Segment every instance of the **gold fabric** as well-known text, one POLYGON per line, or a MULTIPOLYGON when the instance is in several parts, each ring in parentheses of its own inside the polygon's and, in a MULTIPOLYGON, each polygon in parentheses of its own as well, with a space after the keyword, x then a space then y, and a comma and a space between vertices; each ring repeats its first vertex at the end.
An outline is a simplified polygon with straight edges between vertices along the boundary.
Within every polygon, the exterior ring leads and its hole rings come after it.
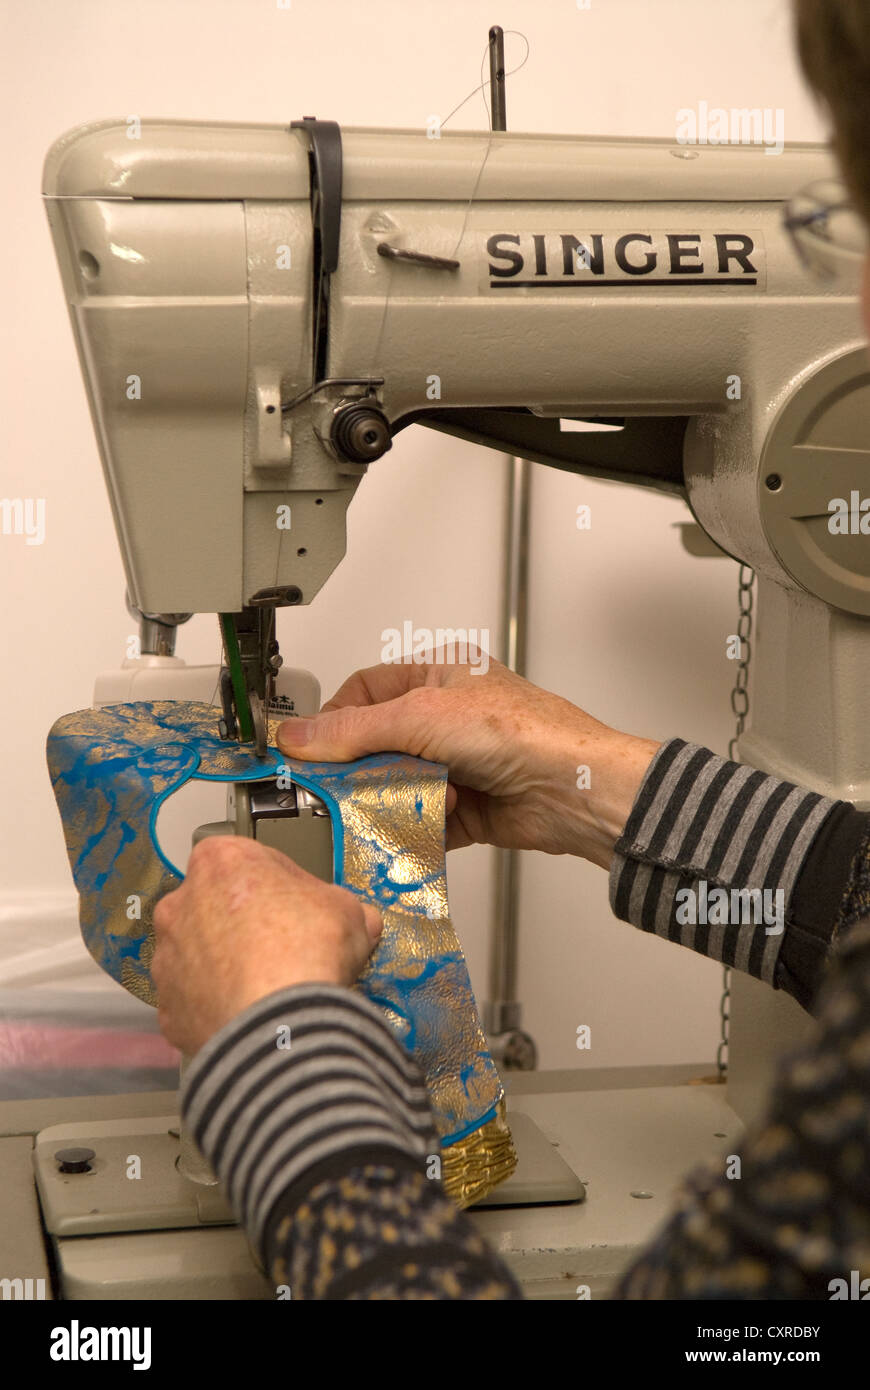
POLYGON ((386 753, 346 764, 311 764, 287 758, 275 746, 277 721, 270 721, 267 757, 258 761, 250 748, 219 740, 212 706, 166 701, 113 706, 78 712, 58 720, 49 737, 48 759, 71 864, 81 900, 81 925, 87 946, 98 963, 138 998, 157 1004, 149 969, 153 951, 153 909, 160 897, 180 884, 181 876, 161 853, 152 833, 160 801, 192 777, 228 782, 290 779, 320 796, 329 808, 333 832, 335 881, 380 909, 384 932, 356 988, 380 1008, 395 1035, 415 1058, 425 1077, 433 1117, 442 1142, 442 1179, 461 1206, 471 1203, 509 1175, 517 1162, 504 1115, 504 1092, 479 1019, 463 953, 449 916, 444 847, 446 769, 402 754, 386 753), (139 905, 139 915, 129 916, 131 896, 139 905))

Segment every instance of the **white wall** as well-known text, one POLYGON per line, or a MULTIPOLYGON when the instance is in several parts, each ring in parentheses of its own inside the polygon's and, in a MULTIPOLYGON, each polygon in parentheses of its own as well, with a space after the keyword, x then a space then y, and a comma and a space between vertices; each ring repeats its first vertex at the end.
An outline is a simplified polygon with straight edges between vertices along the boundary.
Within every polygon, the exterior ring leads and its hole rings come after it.
MULTIPOLYGON (((786 0, 592 0, 588 11, 571 0, 367 0, 294 0, 286 11, 269 0, 29 0, 7 7, 0 108, 4 152, 3 367, 0 371, 0 495, 45 497, 49 531, 41 548, 0 535, 3 769, 0 887, 0 956, 27 949, 27 921, 41 906, 69 939, 70 879, 43 755, 45 733, 58 714, 90 703, 94 673, 119 665, 132 624, 124 609, 122 572, 39 189, 43 153, 62 131, 89 119, 133 115, 284 123, 308 113, 350 124, 422 126, 433 113, 443 117, 476 85, 490 23, 524 31, 532 47, 529 60, 507 87, 511 129, 674 136, 675 110, 699 103, 784 108, 789 140, 823 137, 791 53, 786 0)), ((688 558, 672 525, 688 516, 681 504, 649 493, 535 469, 529 675, 617 726, 661 738, 678 732, 724 752, 730 731, 725 637, 734 627, 736 572, 731 562, 688 558), (593 508, 593 530, 579 533, 573 520, 580 501, 593 508)), ((314 669, 328 693, 355 667, 378 659, 381 630, 409 618, 416 624, 498 627, 504 465, 499 456, 414 428, 371 471, 350 512, 348 558, 310 609, 280 615, 284 659, 314 669)), ((718 1033, 719 967, 612 921, 603 873, 582 863, 527 856, 522 891, 521 992, 544 1066, 605 1065, 712 1058, 718 1033), (579 1054, 573 1040, 578 1023, 592 1024, 593 1049, 579 1054)), ((491 864, 488 850, 455 855, 450 872, 454 911, 480 997, 484 997, 491 864)), ((193 662, 218 659, 216 622, 199 616, 182 633, 179 654, 193 662)), ((452 125, 482 128, 486 115, 478 94, 452 125)), ((508 67, 523 53, 519 40, 508 37, 508 67)), ((587 349, 578 314, 577 361, 587 349)))

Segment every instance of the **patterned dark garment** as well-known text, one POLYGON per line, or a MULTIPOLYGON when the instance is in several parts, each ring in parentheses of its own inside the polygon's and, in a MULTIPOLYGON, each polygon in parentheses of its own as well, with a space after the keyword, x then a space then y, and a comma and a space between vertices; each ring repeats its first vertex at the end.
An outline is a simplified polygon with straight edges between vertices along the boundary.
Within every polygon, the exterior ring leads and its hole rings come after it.
MULTIPOLYGON (((707 1167, 689 1176, 672 1219, 624 1277, 615 1297, 626 1299, 830 1299, 837 1280, 870 1278, 870 920, 870 851, 870 815, 726 760, 682 740, 670 740, 655 755, 616 849, 610 883, 615 915, 782 988, 819 1017, 817 1040, 781 1064, 766 1118, 740 1147, 740 1178, 707 1167), (685 891, 748 891, 778 907, 768 924, 685 921, 685 891)), ((216 1034, 197 1055, 184 1078, 183 1114, 203 1152, 216 1168, 271 1280, 294 1299, 513 1300, 523 1297, 510 1272, 443 1192, 438 1179, 438 1145, 419 1072, 373 1005, 352 991, 314 984, 282 990, 258 1002, 216 1034), (276 1027, 291 1027, 292 1048, 276 1047, 276 1027)))
POLYGON ((271 1261, 270 1274, 274 1283, 302 1291, 299 1296, 318 1299, 437 1300, 490 1300, 521 1299, 520 1289, 465 1216, 444 1195, 439 1186, 418 1170, 395 1163, 352 1168, 346 1175, 319 1184, 291 1214, 280 1219, 274 1229, 273 1247, 281 1252, 271 1261))
POLYGON ((629 1299, 830 1299, 839 1279, 849 1283, 852 1270, 862 1279, 870 1275, 870 922, 864 921, 846 931, 838 951, 838 960, 823 991, 818 1039, 780 1065, 766 1120, 741 1146, 739 1177, 725 1178, 721 1166, 694 1174, 687 1182, 675 1213, 659 1236, 625 1276, 616 1296, 629 1299))

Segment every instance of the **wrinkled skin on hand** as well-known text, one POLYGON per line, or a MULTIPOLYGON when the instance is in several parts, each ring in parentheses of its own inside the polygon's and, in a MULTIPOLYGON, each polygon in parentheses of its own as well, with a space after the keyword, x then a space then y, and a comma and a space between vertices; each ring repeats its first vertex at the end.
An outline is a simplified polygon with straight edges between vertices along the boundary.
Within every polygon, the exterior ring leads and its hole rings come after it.
POLYGON ((321 881, 275 850, 244 837, 218 836, 202 840, 192 851, 183 884, 160 900, 154 911, 156 947, 151 969, 159 997, 158 1017, 163 1035, 182 1051, 192 1056, 214 1033, 254 1002, 286 986, 318 982, 350 987, 358 977, 380 935, 382 924, 379 912, 346 889, 321 881))
POLYGON ((280 727, 277 740, 283 752, 301 759, 341 761, 391 749, 447 765, 449 770, 447 844, 450 849, 477 843, 558 854, 574 853, 606 867, 645 771, 659 744, 611 729, 566 700, 538 688, 493 660, 485 674, 472 664, 442 664, 437 661, 427 664, 382 664, 354 673, 314 719, 288 721, 280 727), (589 788, 578 789, 578 767, 589 767, 589 788))

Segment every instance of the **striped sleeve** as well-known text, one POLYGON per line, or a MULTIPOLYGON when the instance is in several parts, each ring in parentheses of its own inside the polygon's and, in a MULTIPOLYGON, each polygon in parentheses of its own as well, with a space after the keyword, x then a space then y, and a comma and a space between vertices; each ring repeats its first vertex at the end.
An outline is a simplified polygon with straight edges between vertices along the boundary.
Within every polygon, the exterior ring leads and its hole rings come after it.
POLYGON ((214 1035, 197 1054, 184 1075, 181 1114, 197 1145, 219 1176, 238 1217, 263 1261, 270 1218, 279 1201, 284 1211, 331 1172, 378 1162, 425 1170, 427 1158, 439 1153, 440 1143, 431 1118, 424 1081, 414 1060, 395 1040, 379 1010, 355 992, 324 984, 286 987, 251 1006, 214 1035))
POLYGON ((610 904, 616 916, 644 930, 676 942, 778 986, 777 969, 796 883, 815 837, 835 809, 845 805, 742 764, 728 761, 693 743, 674 738, 662 745, 652 760, 616 848, 610 875, 610 904))

